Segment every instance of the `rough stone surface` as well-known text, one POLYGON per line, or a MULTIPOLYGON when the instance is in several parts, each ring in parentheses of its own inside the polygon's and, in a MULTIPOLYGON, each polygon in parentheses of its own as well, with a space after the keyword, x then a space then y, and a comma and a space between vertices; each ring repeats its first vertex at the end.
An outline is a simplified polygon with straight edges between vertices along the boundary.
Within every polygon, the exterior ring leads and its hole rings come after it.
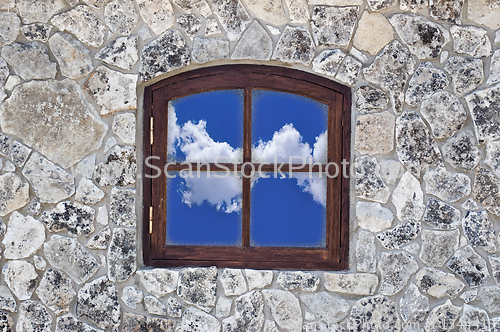
POLYGON ((440 25, 426 18, 421 16, 402 14, 396 14, 389 18, 389 20, 394 27, 404 44, 406 44, 412 53, 416 55, 420 59, 437 58, 446 44, 450 43, 450 37, 449 32, 440 25))
POLYGON ((106 24, 113 33, 128 36, 132 31, 136 25, 138 21, 139 15, 136 11, 134 1, 130 0, 113 0, 106 5, 104 11, 104 16, 106 24))
POLYGON ((389 103, 389 99, 386 93, 382 90, 373 86, 369 85, 363 85, 356 90, 354 94, 354 99, 357 111, 361 113, 369 113, 378 112, 379 110, 387 108, 389 103))
POLYGON ((166 307, 162 302, 155 297, 153 296, 145 296, 144 301, 145 307, 149 314, 154 315, 166 316, 167 312, 166 307))
POLYGON ((136 127, 136 119, 134 113, 122 113, 116 115, 113 122, 112 129, 114 134, 119 137, 121 141, 125 144, 130 145, 135 145, 136 127))
POLYGON ((388 153, 394 149, 394 137, 395 117, 389 112, 383 112, 381 113, 371 114, 360 116, 358 117, 356 122, 355 145, 355 149, 361 153, 371 155, 388 153))
POLYGON ((89 239, 85 247, 92 249, 98 249, 103 250, 108 248, 108 243, 111 237, 111 231, 109 227, 110 226, 105 227, 99 231, 89 239))
POLYGON ((380 167, 375 158, 367 156, 364 156, 356 158, 355 163, 356 189, 356 197, 386 204, 390 195, 390 190, 380 176, 380 167))
POLYGON ((21 301, 30 299, 37 286, 38 276, 33 265, 25 261, 19 260, 11 260, 5 264, 2 270, 2 274, 5 282, 14 295, 21 301))
POLYGON ((95 210, 81 203, 70 201, 66 201, 57 204, 54 208, 48 211, 44 211, 39 219, 47 228, 51 232, 57 232, 65 230, 71 235, 76 236, 89 236, 94 230, 94 223, 95 210))
POLYGON ((25 217, 16 211, 11 214, 8 224, 7 231, 2 241, 5 248, 4 257, 8 259, 17 259, 29 257, 37 251, 43 244, 45 240, 45 228, 41 223, 30 216, 25 217))
POLYGON ((455 24, 461 24, 461 19, 462 9, 464 4, 464 0, 429 0, 430 12, 430 16, 435 20, 439 20, 455 24))
POLYGON ((182 320, 175 330, 177 332, 219 332, 221 329, 221 325, 219 321, 214 317, 194 307, 188 307, 182 316, 182 320))
POLYGON ((381 295, 365 298, 359 300, 354 304, 347 322, 347 331, 351 332, 358 331, 377 331, 382 325, 385 332, 394 332, 401 331, 401 321, 397 312, 396 304, 390 299, 381 295))
POLYGON ((418 289, 414 284, 410 284, 410 285, 406 291, 403 295, 400 300, 400 308, 401 316, 405 322, 420 322, 424 320, 426 316, 430 309, 429 305, 429 301, 427 297, 421 294, 418 289))
POLYGON ((454 202, 470 194, 471 190, 470 178, 461 173, 455 173, 449 172, 445 167, 438 167, 427 171, 423 178, 425 182, 425 189, 427 194, 433 195, 445 201, 454 202))
POLYGON ((141 270, 137 271, 137 275, 139 275, 141 283, 146 289, 150 293, 158 297, 162 297, 172 292, 177 289, 177 285, 179 274, 177 271, 170 270, 164 269, 152 269, 150 270, 141 270))
POLYGON ((488 258, 490 265, 492 273, 494 280, 498 287, 500 284, 500 256, 496 255, 489 255, 488 258))
POLYGON ((428 99, 422 101, 420 111, 425 120, 429 123, 433 136, 438 139, 442 139, 450 137, 463 127, 467 119, 467 115, 465 110, 458 98, 449 92, 445 91, 441 91, 434 94, 428 99))
POLYGON ((208 268, 185 268, 180 271, 179 281, 177 291, 177 295, 183 300, 202 309, 207 308, 214 307, 216 303, 217 277, 217 268, 213 267, 208 268))
POLYGON ((47 265, 46 261, 41 257, 40 256, 34 255, 33 258, 34 264, 36 269, 42 271, 43 271, 46 269, 47 265))
POLYGON ((334 77, 338 70, 343 60, 346 56, 344 52, 339 49, 335 49, 331 50, 326 50, 322 51, 319 55, 314 58, 312 65, 314 71, 323 74, 334 77))
POLYGON ((136 227, 135 198, 136 189, 120 189, 115 187, 111 189, 110 204, 110 210, 109 217, 113 224, 118 226, 131 227, 136 227))
POLYGON ((480 144, 486 142, 493 141, 500 138, 500 117, 497 116, 500 109, 500 84, 497 84, 489 88, 471 93, 465 97, 473 120, 476 136, 480 144))
POLYGON ((427 318, 425 322, 424 327, 425 331, 442 332, 452 331, 454 325, 460 314, 462 307, 454 306, 450 300, 447 300, 445 304, 440 305, 433 308, 427 318))
POLYGON ((323 291, 315 294, 301 294, 300 299, 307 307, 316 317, 319 320, 323 322, 328 326, 332 326, 333 324, 338 322, 344 319, 347 315, 350 309, 350 305, 348 303, 345 299, 338 298, 333 296, 328 293, 323 291))
POLYGON ((302 314, 299 301, 291 292, 279 290, 262 290, 266 303, 271 310, 272 316, 281 329, 291 332, 302 332, 302 314))
POLYGON ((142 302, 144 296, 141 290, 135 286, 125 286, 122 293, 121 299, 127 307, 134 309, 137 309, 138 305, 142 302))
POLYGON ((323 6, 315 6, 313 9, 311 19, 311 25, 315 43, 320 47, 347 47, 349 44, 353 34, 355 25, 357 21, 359 10, 358 6, 339 7, 323 6))
POLYGON ((287 21, 287 17, 284 11, 281 1, 254 0, 245 0, 244 2, 249 10, 254 13, 254 15, 263 20, 269 23, 279 26, 285 24, 287 21))
POLYGON ((417 273, 415 277, 417 286, 425 293, 440 299, 446 296, 452 299, 456 298, 458 294, 462 291, 465 286, 461 281, 452 274, 443 272, 443 271, 432 268, 425 267, 417 273))
POLYGON ((139 10, 140 15, 144 21, 151 29, 156 35, 160 35, 173 25, 175 21, 175 17, 172 5, 170 1, 166 0, 136 0, 139 10))
POLYGON ((55 16, 51 19, 51 23, 61 31, 67 31, 75 36, 85 45, 97 48, 103 44, 106 32, 106 27, 97 15, 87 6, 83 5, 79 5, 68 11, 55 16))
POLYGON ((55 332, 103 332, 102 330, 94 328, 88 324, 78 320, 78 319, 71 314, 66 314, 66 315, 58 317, 56 321, 56 328, 55 332))
MULTIPOLYGON (((214 18, 207 18, 205 22, 205 35, 208 36, 219 34, 222 32, 220 28, 216 19, 214 18)), ((243 39, 244 37, 240 38, 243 39)))
POLYGON ((223 331, 228 332, 237 332, 241 331, 256 332, 260 332, 264 323, 265 318, 263 308, 264 310, 264 300, 261 292, 257 291, 253 291, 239 297, 235 301, 235 310, 234 315, 224 320, 223 321, 223 331))
POLYGON ((15 312, 16 310, 17 304, 16 306, 16 301, 10 290, 5 286, 0 286, 0 310, 5 310, 11 312, 15 312))
POLYGON ((224 39, 218 38, 210 38, 196 37, 194 40, 192 55, 194 62, 199 63, 204 63, 212 61, 220 60, 229 58, 230 52, 229 41, 224 39))
POLYGON ((271 284, 273 280, 273 271, 257 270, 245 269, 244 271, 249 291, 253 290, 254 289, 263 288, 271 284))
POLYGON ((436 231, 424 230, 421 235, 422 240, 422 244, 419 257, 422 262, 429 266, 438 267, 442 267, 459 246, 460 233, 458 230, 450 231, 436 231))
POLYGON ((500 288, 496 286, 487 286, 479 288, 478 296, 477 299, 481 301, 485 309, 490 313, 500 313, 500 288))
POLYGON ((0 175, 0 216, 4 216, 16 210, 21 208, 26 205, 29 201, 29 184, 21 181, 23 180, 17 175, 13 173, 8 173, 6 174, 0 175))
POLYGON ((353 45, 360 50, 368 52, 373 55, 375 55, 394 38, 392 27, 387 19, 381 13, 371 13, 367 11, 364 11, 358 23, 358 27, 353 38, 353 45))
POLYGON ((227 317, 230 315, 231 311, 232 304, 232 300, 223 297, 219 297, 216 307, 216 317, 218 318, 227 317))
POLYGON ((394 190, 392 196, 392 201, 397 210, 397 215, 400 220, 409 220, 411 219, 420 220, 425 210, 425 206, 423 202, 423 192, 421 188, 420 183, 410 172, 406 172, 401 178, 398 185, 394 190))
POLYGON ((474 184, 473 189, 474 198, 484 206, 486 210, 495 215, 500 216, 500 181, 495 177, 491 171, 482 166, 479 166, 476 171, 474 184))
POLYGON ((400 10, 404 11, 408 11, 413 13, 417 13, 428 6, 428 0, 401 0, 399 6, 400 10))
MULTIPOLYGON (((62 0, 16 0, 15 7, 19 13, 24 24, 29 24, 35 22, 39 22, 46 23, 54 14, 58 12, 62 9, 66 7, 66 1, 62 0)), ((14 9, 13 5, 10 9, 14 9)))
POLYGON ((484 159, 484 163, 490 167, 493 171, 494 174, 498 177, 500 177, 500 142, 496 141, 497 142, 488 142, 486 145, 486 158, 484 159))
POLYGON ((100 50, 96 53, 95 58, 107 64, 126 70, 131 70, 132 68, 138 60, 138 40, 137 36, 131 36, 127 37, 120 37, 113 41, 108 45, 100 50))
POLYGON ((174 332, 174 328, 177 323, 173 320, 155 317, 150 317, 128 313, 124 313, 123 318, 123 323, 121 331, 125 332, 125 331, 129 332, 154 331, 174 332))
POLYGON ((108 276, 111 281, 116 282, 122 282, 126 280, 136 271, 137 267, 136 256, 137 256, 136 251, 137 244, 136 239, 137 235, 135 229, 119 228, 115 228, 113 231, 112 237, 109 245, 107 258, 108 266, 108 276))
POLYGON ((65 272, 78 284, 84 283, 96 273, 100 266, 100 265, 96 258, 75 239, 57 235, 53 235, 44 245, 44 253, 47 260, 52 266, 65 272))
POLYGON ((456 251, 449 260, 446 265, 449 269, 464 279, 469 287, 474 288, 486 284, 490 277, 485 260, 473 250, 471 246, 467 244, 467 246, 456 251))
POLYGON ((107 277, 103 276, 91 282, 87 283, 78 291, 76 309, 77 317, 84 316, 93 322, 99 327, 103 329, 110 329, 117 328, 120 322, 121 308, 118 299, 118 294, 115 285, 110 282, 107 277))
POLYGON ((493 55, 491 59, 490 69, 490 73, 487 82, 488 85, 494 84, 500 82, 500 50, 496 50, 493 55))
POLYGON ((53 319, 42 304, 36 301, 29 300, 22 303, 19 307, 19 313, 17 322, 16 327, 16 331, 21 332, 50 332, 53 319))
POLYGON ((55 269, 48 269, 45 273, 36 291, 37 295, 42 302, 57 315, 64 313, 69 312, 71 303, 76 296, 76 293, 71 284, 71 279, 60 271, 55 269))
POLYGON ((233 52, 230 58, 236 60, 240 59, 263 60, 269 60, 271 57, 273 49, 273 43, 272 39, 268 33, 256 19, 244 33, 240 39, 233 52))
POLYGON ((446 230, 456 229, 460 223, 461 218, 460 211, 452 206, 448 204, 434 198, 430 197, 428 199, 425 215, 424 213, 423 221, 430 225, 435 229, 446 230))
POLYGON ((167 314, 172 317, 178 318, 182 316, 182 308, 183 308, 182 304, 176 297, 172 296, 167 299, 167 304, 166 302, 167 308, 167 314))
POLYGON ((306 292, 314 292, 319 288, 320 279, 316 275, 311 273, 298 271, 292 272, 280 272, 277 278, 276 282, 278 286, 286 290, 292 290, 299 289, 306 292))
POLYGON ((7 157, 11 161, 14 166, 23 167, 27 160, 32 150, 23 144, 16 140, 0 132, 0 155, 7 157))
POLYGON ((97 187, 90 179, 82 178, 80 181, 78 186, 76 190, 75 198, 76 200, 89 205, 93 205, 97 203, 104 198, 105 194, 102 190, 97 187))
POLYGON ((373 295, 379 283, 378 275, 373 274, 363 273, 351 274, 329 273, 324 273, 324 286, 328 291, 342 294, 366 296, 373 295))
POLYGON ((442 146, 444 160, 450 164, 454 168, 468 172, 475 168, 479 163, 483 156, 482 153, 477 146, 477 142, 473 133, 469 130, 459 133, 447 140, 442 146))
POLYGON ((462 331, 482 331, 480 330, 486 331, 490 330, 490 324, 491 322, 489 317, 485 310, 469 305, 465 304, 462 311, 462 314, 457 325, 460 326, 462 331))
POLYGON ((454 50, 457 53, 466 54, 476 58, 486 57, 491 55, 492 51, 491 43, 487 35, 487 31, 484 29, 472 26, 461 26, 455 25, 450 28, 451 34, 453 38, 453 42, 454 50))
POLYGON ((21 27, 21 31, 28 41, 39 41, 43 43, 47 42, 49 40, 50 34, 51 31, 53 27, 49 24, 37 23, 32 23, 34 24, 24 25, 21 27))
POLYGON ((103 161, 96 165, 94 173, 94 179, 99 185, 104 187, 116 185, 123 186, 135 183, 136 179, 137 166, 136 153, 136 148, 128 146, 123 147, 121 146, 116 146, 112 148, 103 161))
POLYGON ((444 71, 434 68, 430 62, 422 62, 416 70, 412 77, 410 78, 407 90, 405 96, 405 101, 408 105, 415 106, 423 100, 432 96, 432 94, 447 87, 449 83, 448 79, 444 71))
POLYGON ((4 46, 1 50, 1 54, 4 60, 12 66, 16 74, 20 76, 25 80, 42 79, 54 79, 57 71, 55 62, 50 61, 47 46, 37 41, 26 44, 15 43, 4 46))
POLYGON ((232 40, 238 40, 243 32, 250 23, 251 21, 249 16, 242 4, 239 0, 211 0, 211 7, 213 11, 217 16, 221 25, 226 32, 229 39, 232 40))
POLYGON ((19 18, 15 13, 11 12, 0 12, 0 47, 11 44, 16 40, 20 30, 21 22, 19 18))
POLYGON ((397 4, 397 1, 395 0, 367 0, 367 2, 369 6, 372 11, 378 11, 383 10, 387 8, 389 8, 397 4))
POLYGON ((387 230, 377 235, 377 239, 381 242, 384 247, 388 249, 398 249, 402 246, 413 240, 420 234, 421 230, 421 223, 418 221, 411 220, 404 222, 397 225, 393 229, 387 230))
POLYGON ((58 63, 62 75, 75 80, 85 77, 94 69, 90 52, 82 43, 75 39, 71 35, 64 33, 57 33, 50 37, 49 42, 50 48, 58 63))
MULTIPOLYGON (((2 101, 7 97, 6 90, 8 91, 10 82, 9 82, 11 77, 17 77, 20 82, 20 79, 16 76, 9 76, 9 69, 7 64, 0 56, 0 102, 2 101)), ((19 81, 18 84, 20 83, 19 81)))
POLYGON ((308 30, 303 27, 296 27, 286 26, 278 41, 274 52, 272 56, 272 60, 278 60, 287 63, 299 63, 308 66, 313 59, 315 51, 314 42, 308 30))
POLYGON ((220 277, 220 281, 224 290, 225 296, 231 296, 240 295, 246 292, 247 288, 243 274, 241 269, 224 269, 220 277))
POLYGON ((356 242, 356 263, 357 271, 360 272, 375 273, 377 266, 377 249, 375 245, 375 239, 374 235, 370 232, 364 230, 360 230, 358 234, 356 242))
POLYGON ((286 6, 287 4, 289 14, 291 21, 291 23, 298 24, 304 24, 308 23, 310 17, 309 16, 308 3, 304 0, 285 0, 286 6))
POLYGON ((493 253, 497 251, 497 246, 495 233, 493 223, 488 219, 488 215, 486 211, 467 211, 467 212, 462 222, 463 231, 469 242, 473 247, 482 247, 486 252, 493 253))
POLYGON ((350 56, 346 56, 339 69, 337 75, 336 73, 336 78, 340 81, 350 86, 354 86, 357 81, 359 73, 362 67, 362 63, 354 58, 350 56))
POLYGON ((195 14, 182 14, 178 16, 177 21, 180 27, 183 29, 190 39, 199 32, 202 26, 202 20, 194 15, 195 14))
POLYGON ((478 289, 474 289, 472 290, 463 292, 459 297, 466 303, 472 302, 472 301, 476 300, 477 295, 478 293, 478 289))
POLYGON ((500 28, 500 22, 498 21, 498 17, 500 14, 500 7, 497 2, 493 1, 483 0, 469 0, 468 3, 468 8, 467 15, 469 19, 477 23, 485 26, 491 29, 496 29, 500 28))
POLYGON ((412 274, 418 270, 418 266, 417 262, 412 256, 405 252, 382 252, 381 255, 378 266, 381 276, 380 286, 378 292, 383 295, 393 295, 402 290, 407 283, 412 274))
POLYGON ((79 174, 84 178, 92 179, 90 178, 92 178, 95 166, 96 154, 91 154, 90 156, 86 157, 78 163, 74 169, 75 174, 79 174))
POLYGON ((450 75, 453 85, 453 90, 456 95, 461 96, 476 89, 484 80, 483 62, 479 59, 468 58, 454 55, 449 58, 444 66, 444 70, 450 75))

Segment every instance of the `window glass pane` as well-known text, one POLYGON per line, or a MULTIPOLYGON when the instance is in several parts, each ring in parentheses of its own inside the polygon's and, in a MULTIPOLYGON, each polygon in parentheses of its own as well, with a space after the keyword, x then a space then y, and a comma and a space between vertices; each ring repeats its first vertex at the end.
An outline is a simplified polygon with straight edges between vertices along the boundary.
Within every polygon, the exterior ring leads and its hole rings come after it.
POLYGON ((225 178, 214 178, 215 173, 228 175, 222 172, 211 172, 209 179, 206 172, 200 172, 200 178, 197 178, 197 172, 193 172, 194 178, 184 177, 188 172, 169 172, 170 176, 177 176, 167 180, 167 236, 166 245, 241 245, 241 180, 231 175, 225 178))
POLYGON ((216 157, 221 156, 230 158, 225 160, 221 158, 219 162, 242 161, 243 116, 243 90, 218 90, 191 95, 173 100, 169 102, 168 113, 168 144, 167 148, 169 161, 194 161, 215 162, 216 157))
MULTIPOLYGON (((289 163, 289 156, 300 156, 304 158, 312 157, 313 162, 319 161, 326 164, 327 142, 327 126, 328 106, 312 99, 293 94, 275 91, 253 89, 252 94, 252 159, 256 162, 262 161, 273 162, 276 155, 278 161, 289 163)), ((292 163, 301 163, 300 159, 294 159, 292 163)))
POLYGON ((271 173, 269 178, 259 178, 254 183, 251 196, 251 222, 250 237, 252 246, 304 247, 326 247, 326 233, 326 180, 313 173, 310 179, 308 173, 302 173, 286 179, 274 178, 271 173))

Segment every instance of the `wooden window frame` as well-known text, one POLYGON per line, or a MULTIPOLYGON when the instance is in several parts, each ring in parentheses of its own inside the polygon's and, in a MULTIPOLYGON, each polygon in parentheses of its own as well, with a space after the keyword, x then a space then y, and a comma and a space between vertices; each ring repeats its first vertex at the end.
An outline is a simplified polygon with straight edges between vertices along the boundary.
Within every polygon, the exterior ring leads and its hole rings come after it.
MULTIPOLYGON (((153 179, 147 177, 155 174, 152 168, 143 166, 143 256, 145 265, 153 267, 210 266, 239 268, 272 269, 342 270, 348 269, 349 249, 349 206, 350 184, 349 177, 343 176, 341 164, 342 160, 350 162, 351 128, 351 93, 350 88, 316 75, 297 70, 279 67, 256 65, 224 65, 190 71, 173 76, 146 87, 144 93, 144 142, 143 149, 144 161, 151 156, 161 157, 149 162, 162 170, 160 177, 153 179), (250 180, 243 177, 242 206, 242 246, 166 245, 166 177, 163 171, 167 155, 168 101, 192 94, 221 89, 244 89, 243 162, 251 162, 251 89, 265 89, 291 93, 304 96, 328 104, 328 163, 335 162, 341 169, 337 178, 327 178, 326 235, 326 248, 268 247, 250 247, 249 231, 250 227, 250 180)), ((183 168, 179 165, 170 165, 168 170, 179 170, 183 168)), ((283 172, 288 170, 288 165, 283 165, 283 172)), ((217 170, 212 163, 210 170, 217 170)), ((269 165, 269 170, 273 171, 273 165, 269 165)), ((268 170, 265 166, 261 170, 268 170)))

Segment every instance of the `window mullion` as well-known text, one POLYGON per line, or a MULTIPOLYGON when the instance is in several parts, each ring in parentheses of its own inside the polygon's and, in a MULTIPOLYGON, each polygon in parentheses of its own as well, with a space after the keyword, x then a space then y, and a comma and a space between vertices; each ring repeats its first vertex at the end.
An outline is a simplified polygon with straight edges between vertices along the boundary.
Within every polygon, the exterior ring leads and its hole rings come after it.
MULTIPOLYGON (((243 142, 243 163, 247 162, 251 162, 252 157, 251 154, 251 136, 252 100, 251 102, 252 95, 252 91, 250 87, 246 87, 244 93, 244 97, 243 142)), ((242 176, 242 246, 245 248, 250 246, 250 201, 251 179, 242 176)), ((241 172, 246 172, 243 168, 241 172)))

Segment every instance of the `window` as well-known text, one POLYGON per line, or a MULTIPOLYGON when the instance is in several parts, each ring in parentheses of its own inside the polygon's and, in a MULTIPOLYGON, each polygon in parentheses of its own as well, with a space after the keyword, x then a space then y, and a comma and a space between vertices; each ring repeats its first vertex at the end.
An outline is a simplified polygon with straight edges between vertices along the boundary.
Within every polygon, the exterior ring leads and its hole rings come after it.
POLYGON ((349 180, 345 170, 350 158, 350 89, 325 78, 291 69, 252 65, 228 65, 200 69, 176 75, 144 88, 144 134, 144 153, 143 178, 144 212, 143 247, 145 265, 156 267, 203 266, 267 269, 307 269, 338 270, 348 268, 349 180))

